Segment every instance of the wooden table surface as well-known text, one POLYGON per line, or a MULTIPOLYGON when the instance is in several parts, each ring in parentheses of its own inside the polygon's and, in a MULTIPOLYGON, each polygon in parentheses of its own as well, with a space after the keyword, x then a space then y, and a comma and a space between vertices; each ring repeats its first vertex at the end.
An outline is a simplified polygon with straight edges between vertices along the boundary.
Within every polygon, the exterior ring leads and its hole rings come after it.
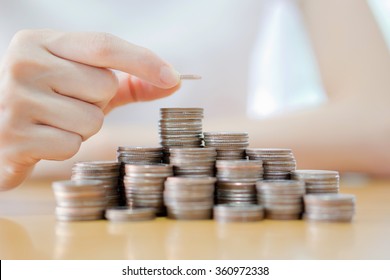
POLYGON ((302 220, 292 221, 283 221, 265 220, 260 222, 219 224, 212 220, 202 221, 178 221, 160 218, 153 221, 139 222, 114 223, 103 220, 86 222, 57 222, 54 213, 55 203, 50 181, 30 181, 15 190, 0 193, 0 259, 182 259, 329 259, 390 259, 390 181, 368 181, 359 182, 341 182, 341 192, 356 194, 357 211, 352 223, 330 223, 310 222, 302 220))

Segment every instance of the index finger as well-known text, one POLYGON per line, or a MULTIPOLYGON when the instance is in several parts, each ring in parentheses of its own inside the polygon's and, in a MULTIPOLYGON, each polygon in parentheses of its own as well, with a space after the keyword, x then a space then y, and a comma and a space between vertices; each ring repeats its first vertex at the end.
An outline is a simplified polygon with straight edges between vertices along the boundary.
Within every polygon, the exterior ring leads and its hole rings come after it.
POLYGON ((113 35, 107 33, 89 32, 67 32, 47 31, 49 35, 44 42, 44 47, 54 55, 62 58, 97 67, 109 68, 119 70, 136 76, 160 88, 171 88, 175 86, 179 83, 179 75, 173 67, 158 56, 148 49, 135 45, 113 35))

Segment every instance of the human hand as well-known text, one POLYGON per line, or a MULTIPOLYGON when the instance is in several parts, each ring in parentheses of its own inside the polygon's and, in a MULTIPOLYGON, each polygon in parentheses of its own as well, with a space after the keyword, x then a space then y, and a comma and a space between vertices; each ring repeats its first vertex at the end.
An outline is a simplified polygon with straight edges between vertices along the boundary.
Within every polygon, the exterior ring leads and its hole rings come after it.
POLYGON ((131 102, 152 100, 170 95, 180 87, 179 75, 171 66, 149 50, 132 44, 106 33, 68 33, 49 30, 28 30, 18 32, 12 40, 0 68, 0 190, 6 190, 17 186, 25 179, 39 160, 65 160, 76 154, 82 142, 98 132, 102 126, 104 114, 116 107, 131 102), (111 69, 119 70, 127 75, 118 76, 111 69))

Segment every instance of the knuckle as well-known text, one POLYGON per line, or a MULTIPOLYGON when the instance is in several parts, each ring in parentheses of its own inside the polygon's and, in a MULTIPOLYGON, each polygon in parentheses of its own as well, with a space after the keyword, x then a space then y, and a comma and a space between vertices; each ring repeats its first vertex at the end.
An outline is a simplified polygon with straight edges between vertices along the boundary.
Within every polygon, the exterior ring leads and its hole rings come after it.
POLYGON ((92 41, 91 43, 93 55, 101 59, 106 57, 110 55, 112 51, 112 45, 114 40, 114 36, 108 33, 103 32, 101 33, 95 33, 93 37, 92 36, 92 41))
POLYGON ((88 139, 92 136, 96 134, 101 128, 103 124, 104 120, 104 114, 102 110, 96 106, 92 105, 93 106, 90 111, 89 109, 88 118, 86 122, 86 130, 82 135, 82 140, 84 141, 88 139))

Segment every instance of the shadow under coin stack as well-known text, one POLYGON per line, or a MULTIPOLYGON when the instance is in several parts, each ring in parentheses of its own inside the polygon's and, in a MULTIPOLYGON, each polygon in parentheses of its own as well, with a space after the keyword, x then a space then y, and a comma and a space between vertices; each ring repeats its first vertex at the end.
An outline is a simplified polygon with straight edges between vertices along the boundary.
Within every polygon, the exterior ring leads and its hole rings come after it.
POLYGON ((165 214, 163 198, 164 182, 166 178, 173 175, 172 166, 160 163, 162 164, 148 165, 139 165, 125 164, 125 175, 123 180, 125 188, 125 192, 128 206, 131 208, 151 208, 155 209, 156 214, 161 216, 165 214))
POLYGON ((296 168, 296 161, 291 149, 277 148, 249 148, 245 150, 247 155, 250 160, 262 160, 263 164, 264 172, 264 180, 286 180, 290 179, 291 170, 293 172, 296 168))
POLYGON ((342 222, 350 222, 353 218, 355 211, 355 196, 350 194, 332 193, 334 194, 308 194, 304 196, 304 202, 305 208, 304 219, 312 221, 342 222))
POLYGON ((168 177, 165 183, 164 200, 167 210, 168 218, 183 220, 188 220, 211 219, 213 206, 215 182, 216 182, 216 178, 212 177, 168 177))
POLYGON ((204 143, 205 147, 212 147, 216 148, 217 154, 217 160, 237 160, 246 158, 245 151, 249 144, 249 138, 248 133, 244 132, 204 132, 204 143))
POLYGON ((260 205, 236 205, 226 204, 224 205, 218 205, 214 206, 213 211, 213 215, 214 219, 218 222, 253 222, 262 220, 264 217, 264 208, 260 205))
POLYGON ((160 144, 164 147, 164 162, 169 164, 169 148, 178 147, 202 147, 202 130, 203 108, 161 108, 160 111, 159 132, 161 140, 160 144))
POLYGON ((113 222, 140 221, 152 220, 156 218, 155 210, 152 208, 137 208, 137 209, 125 207, 116 207, 118 208, 114 208, 106 209, 105 216, 106 219, 113 222))
POLYGON ((184 177, 213 177, 216 158, 217 154, 215 148, 169 148, 170 154, 169 162, 173 167, 173 171, 175 176, 184 177))
POLYGON ((52 186, 57 206, 56 209, 56 218, 60 221, 82 221, 103 219, 107 203, 106 190, 106 185, 104 182, 97 180, 80 180, 74 181, 68 180, 66 181, 59 181, 53 182, 52 186))
POLYGON ((118 188, 119 183, 120 167, 120 163, 113 161, 87 161, 83 162, 76 162, 73 166, 72 171, 72 175, 71 179, 75 181, 82 180, 100 180, 105 184, 107 201, 107 207, 112 207, 117 206, 121 204, 121 195, 119 187, 118 188))
POLYGON ((303 205, 302 198, 305 193, 305 187, 303 182, 292 180, 267 180, 263 181, 258 181, 256 185, 258 197, 258 204, 264 206, 266 218, 270 219, 285 220, 289 220, 300 219, 303 209, 303 205))
POLYGON ((256 196, 256 188, 255 186, 257 181, 262 180, 263 176, 263 167, 261 161, 237 160, 216 160, 216 176, 218 180, 216 187, 216 204, 256 204, 257 201, 256 196))
POLYGON ((305 182, 306 194, 312 193, 316 194, 323 193, 339 193, 339 174, 337 171, 325 170, 294 170, 291 175, 292 179, 296 180, 300 180, 305 182))

